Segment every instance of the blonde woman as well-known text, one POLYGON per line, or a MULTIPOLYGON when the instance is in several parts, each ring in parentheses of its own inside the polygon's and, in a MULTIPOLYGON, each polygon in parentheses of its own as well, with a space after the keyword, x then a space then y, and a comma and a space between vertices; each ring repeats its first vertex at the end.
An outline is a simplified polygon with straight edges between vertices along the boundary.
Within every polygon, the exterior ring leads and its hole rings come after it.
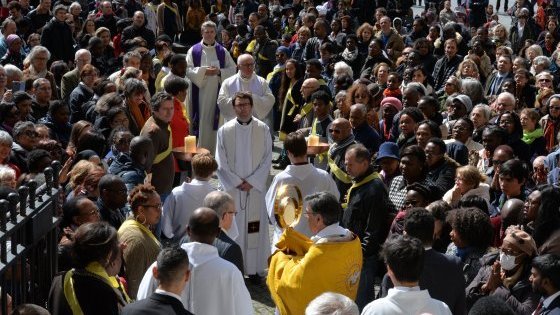
POLYGON ((455 184, 453 188, 446 192, 443 198, 451 207, 455 207, 459 203, 460 199, 466 196, 476 195, 489 202, 490 198, 489 191, 489 186, 486 182, 487 177, 478 170, 475 166, 469 165, 457 168, 456 173, 455 184))
POLYGON ((509 34, 505 26, 501 24, 499 24, 494 27, 493 32, 494 35, 492 39, 496 46, 496 48, 503 46, 511 47, 511 42, 507 39, 509 38, 509 34))
POLYGON ((455 74, 459 79, 472 78, 479 80, 480 80, 480 76, 478 66, 473 60, 467 59, 463 61, 462 61, 459 66, 455 74))

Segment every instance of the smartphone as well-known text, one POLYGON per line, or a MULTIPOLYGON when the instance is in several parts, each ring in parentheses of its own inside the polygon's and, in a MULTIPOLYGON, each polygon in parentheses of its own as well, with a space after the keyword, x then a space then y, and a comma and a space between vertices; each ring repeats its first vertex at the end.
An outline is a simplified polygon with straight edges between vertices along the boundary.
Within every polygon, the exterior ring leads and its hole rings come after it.
POLYGON ((12 91, 15 92, 20 91, 24 92, 25 90, 25 82, 17 81, 13 81, 12 91))

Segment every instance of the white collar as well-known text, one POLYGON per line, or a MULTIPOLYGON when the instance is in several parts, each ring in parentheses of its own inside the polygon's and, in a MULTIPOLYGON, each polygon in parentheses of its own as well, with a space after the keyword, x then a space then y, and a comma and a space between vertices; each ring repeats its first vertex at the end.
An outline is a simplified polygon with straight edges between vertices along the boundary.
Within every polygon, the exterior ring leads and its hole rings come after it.
POLYGON ((338 222, 327 226, 320 231, 315 235, 311 237, 312 242, 317 242, 319 239, 334 236, 343 236, 347 235, 348 231, 344 228, 340 226, 338 222))
POLYGON ((404 292, 417 291, 421 291, 419 286, 409 287, 399 286, 395 286, 393 289, 397 291, 404 292))
POLYGON ((560 296, 560 291, 557 291, 557 292, 549 296, 545 299, 543 301, 543 307, 548 307, 552 302, 555 299, 559 296, 560 296))
POLYGON ((170 296, 177 299, 177 300, 182 301, 181 296, 178 295, 174 293, 168 291, 162 290, 164 289, 157 288, 154 292, 163 295, 170 296))

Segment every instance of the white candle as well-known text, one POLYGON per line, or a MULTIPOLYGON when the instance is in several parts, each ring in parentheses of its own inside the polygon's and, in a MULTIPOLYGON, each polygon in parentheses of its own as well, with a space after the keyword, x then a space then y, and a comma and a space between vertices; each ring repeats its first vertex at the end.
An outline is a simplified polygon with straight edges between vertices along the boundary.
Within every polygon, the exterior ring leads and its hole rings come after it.
POLYGON ((310 135, 308 139, 308 146, 318 146, 319 144, 319 136, 315 135, 310 135))
POLYGON ((196 144, 196 136, 188 136, 186 137, 185 138, 185 145, 184 143, 186 153, 196 153, 197 149, 196 144))

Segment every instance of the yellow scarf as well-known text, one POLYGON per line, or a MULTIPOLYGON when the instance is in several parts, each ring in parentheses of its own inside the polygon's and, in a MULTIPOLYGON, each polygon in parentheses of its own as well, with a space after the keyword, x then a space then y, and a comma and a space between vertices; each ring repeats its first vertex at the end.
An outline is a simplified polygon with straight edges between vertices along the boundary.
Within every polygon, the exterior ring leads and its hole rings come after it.
POLYGON ((348 191, 345 200, 346 202, 342 204, 343 209, 346 209, 348 205, 352 189, 357 188, 377 178, 380 178, 378 172, 374 172, 359 182, 354 182, 348 191))
MULTIPOLYGON (((108 285, 122 293, 124 298, 127 303, 131 302, 130 298, 116 277, 108 275, 104 267, 98 262, 92 262, 85 267, 86 271, 87 271, 95 275, 108 285)), ((64 280, 63 289, 65 297, 71 310, 74 315, 84 315, 83 311, 80 306, 75 293, 73 275, 75 270, 73 269, 65 273, 64 280)))
POLYGON ((134 219, 131 219, 127 220, 122 224, 121 229, 131 227, 139 229, 144 233, 150 237, 157 245, 159 247, 160 247, 160 243, 150 230, 142 224, 137 221, 134 219))

